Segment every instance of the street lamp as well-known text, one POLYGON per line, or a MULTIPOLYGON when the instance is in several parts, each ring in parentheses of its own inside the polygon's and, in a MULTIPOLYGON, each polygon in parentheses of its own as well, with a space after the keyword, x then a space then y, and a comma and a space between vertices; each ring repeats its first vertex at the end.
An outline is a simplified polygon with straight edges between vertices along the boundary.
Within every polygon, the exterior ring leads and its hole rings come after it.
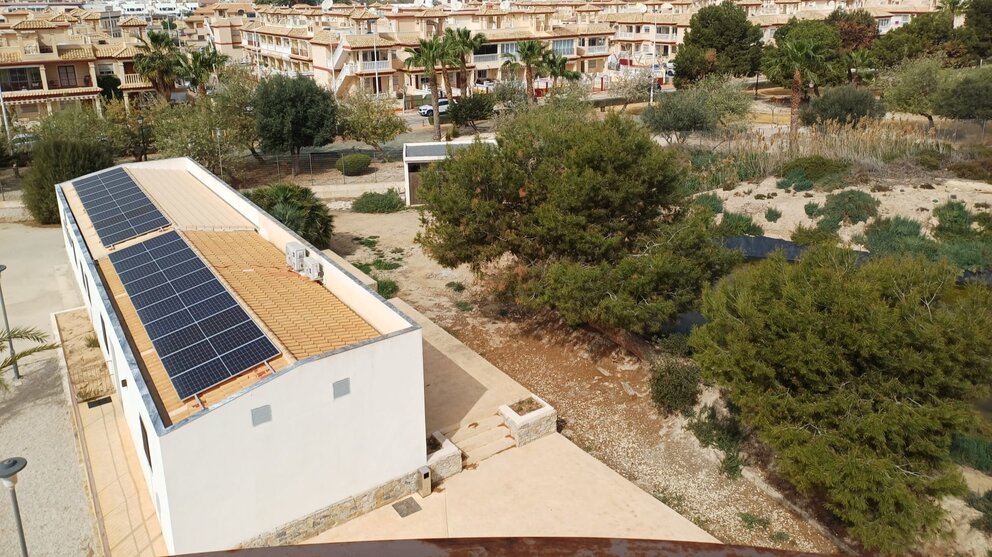
POLYGON ((137 122, 139 126, 139 131, 142 149, 141 154, 141 160, 147 161, 147 146, 146 142, 144 124, 145 120, 142 114, 137 117, 137 122))
POLYGON ((0 480, 7 489, 9 491, 12 505, 15 524, 18 531, 22 557, 28 557, 28 554, 15 489, 17 474, 26 467, 27 463, 26 459, 19 457, 15 457, 0 461, 0 480))
MULTIPOLYGON (((10 355, 15 380, 21 379, 19 372, 16 355, 11 334, 4 300, 2 290, 2 285, 0 285, 0 312, 3 316, 4 326, 4 331, 7 337, 9 345, 10 355)), ((6 270, 6 266, 0 263, 0 278, 2 278, 3 271, 6 270)))

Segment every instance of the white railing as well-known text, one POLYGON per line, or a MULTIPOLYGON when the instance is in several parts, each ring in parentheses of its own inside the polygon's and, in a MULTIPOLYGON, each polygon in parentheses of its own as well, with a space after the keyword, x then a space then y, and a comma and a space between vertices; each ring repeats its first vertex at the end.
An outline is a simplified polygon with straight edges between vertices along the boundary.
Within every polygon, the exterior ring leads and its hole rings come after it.
POLYGON ((344 82, 347 77, 353 73, 354 64, 348 62, 337 75, 335 79, 333 92, 336 94, 339 91, 344 82))
POLYGON ((336 69, 344 52, 344 41, 339 38, 339 41, 332 55, 331 62, 331 67, 336 69))
POLYGON ((656 33, 656 40, 669 41, 675 41, 677 37, 673 34, 667 33, 656 33))
POLYGON ((606 53, 608 49, 608 46, 604 44, 605 45, 599 45, 589 46, 585 47, 586 54, 595 54, 606 53))
POLYGON ((619 31, 618 33, 618 37, 622 39, 634 39, 639 37, 639 34, 637 33, 626 31, 619 31))
POLYGON ((125 74, 124 79, 124 85, 141 85, 150 86, 150 82, 145 79, 139 74, 125 74))
POLYGON ((495 62, 499 61, 499 54, 495 53, 491 54, 474 54, 473 59, 474 63, 486 63, 495 62))
POLYGON ((388 60, 381 60, 377 61, 364 61, 360 62, 360 71, 373 71, 380 70, 378 71, 386 70, 391 68, 390 61, 388 60))

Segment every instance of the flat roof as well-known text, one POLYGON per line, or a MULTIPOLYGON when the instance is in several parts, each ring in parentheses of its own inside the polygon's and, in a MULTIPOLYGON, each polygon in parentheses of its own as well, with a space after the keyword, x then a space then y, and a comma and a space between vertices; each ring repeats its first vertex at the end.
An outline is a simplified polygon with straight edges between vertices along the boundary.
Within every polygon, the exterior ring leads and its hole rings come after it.
POLYGON ((282 248, 266 239, 249 219, 191 172, 184 159, 176 159, 176 165, 166 161, 121 165, 168 221, 170 225, 112 246, 103 245, 77 193, 73 181, 61 184, 64 197, 96 266, 163 424, 169 427, 236 394, 299 361, 379 337, 383 334, 325 286, 300 275, 288 266, 282 248), (118 250, 170 232, 179 234, 281 353, 274 358, 253 367, 186 400, 180 398, 109 256, 118 250))
MULTIPOLYGON (((419 143, 409 143, 404 145, 404 161, 409 162, 419 162, 412 159, 433 160, 440 160, 448 157, 449 152, 464 148, 475 144, 475 141, 463 142, 441 142, 419 143)), ((492 144, 496 143, 492 140, 482 140, 481 143, 492 144)))

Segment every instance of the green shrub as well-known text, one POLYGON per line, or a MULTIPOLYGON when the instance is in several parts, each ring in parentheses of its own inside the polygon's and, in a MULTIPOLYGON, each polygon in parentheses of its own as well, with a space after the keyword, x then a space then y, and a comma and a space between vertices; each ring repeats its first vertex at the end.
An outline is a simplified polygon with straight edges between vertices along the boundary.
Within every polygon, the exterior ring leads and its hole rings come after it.
POLYGON ((358 153, 341 156, 334 166, 346 176, 355 176, 363 174, 368 168, 371 162, 371 158, 367 155, 358 153))
POLYGON ((395 281, 388 279, 377 279, 376 280, 377 291, 379 295, 386 299, 394 297, 399 292, 399 287, 395 281))
POLYGON ((923 255, 930 259, 935 258, 937 246, 935 242, 923 236, 920 222, 911 219, 898 216, 890 218, 879 218, 867 226, 862 237, 858 239, 873 255, 885 256, 906 254, 913 255, 923 255))
POLYGON ((815 202, 809 202, 804 205, 804 209, 805 213, 808 217, 813 218, 817 215, 820 208, 819 203, 815 202))
POLYGON ((452 281, 445 284, 446 287, 452 290, 457 293, 463 292, 466 288, 464 284, 456 281, 452 281))
POLYGON ((371 264, 372 268, 379 270, 392 270, 397 269, 402 266, 400 262, 385 259, 381 258, 376 258, 371 264))
POLYGON ((849 170, 850 165, 847 161, 823 157, 815 154, 814 156, 802 157, 794 159, 784 164, 781 169, 781 174, 785 176, 796 170, 801 170, 805 175, 805 177, 814 182, 818 182, 831 175, 843 174, 849 170))
POLYGON ((992 158, 985 160, 970 160, 960 161, 950 165, 949 168, 957 178, 981 181, 992 183, 992 158))
POLYGON ((971 467, 984 473, 988 474, 992 473, 992 440, 981 437, 966 435, 955 435, 952 440, 950 452, 952 459, 959 464, 971 467))
POLYGON ((390 188, 387 192, 383 193, 373 192, 365 192, 352 202, 351 211, 362 213, 391 213, 399 211, 405 208, 405 202, 397 190, 390 188))
POLYGON ((959 201, 951 200, 935 208, 933 214, 938 220, 938 224, 934 230, 934 234, 937 238, 942 239, 971 235, 971 229, 972 217, 971 213, 966 209, 965 204, 959 201))
POLYGON ((463 300, 455 301, 455 307, 460 311, 465 312, 469 311, 473 309, 473 305, 469 302, 463 300))
POLYGON ((333 220, 326 205, 308 188, 288 182, 273 184, 245 192, 247 198, 319 250, 327 248, 333 229, 333 220))
POLYGON ((364 262, 353 262, 352 265, 357 269, 367 275, 371 274, 372 267, 370 263, 364 262))
POLYGON ((859 190, 848 190, 835 194, 828 195, 825 204, 818 214, 821 218, 817 225, 820 229, 835 231, 839 229, 842 223, 853 223, 864 222, 878 214, 877 209, 880 202, 869 194, 859 190))
POLYGON ((685 360, 665 359, 654 363, 651 369, 651 377, 650 381, 653 399, 664 414, 671 414, 679 412, 687 413, 696 405, 700 390, 700 372, 698 366, 693 362, 685 360))
POLYGON ((946 154, 936 149, 926 149, 917 153, 914 159, 916 165, 926 170, 934 171, 940 169, 946 159, 946 154))
POLYGON ((980 495, 973 493, 969 494, 967 501, 968 505, 980 512, 982 515, 974 519, 970 524, 975 528, 988 534, 992 534, 992 490, 988 490, 984 494, 980 495))
POLYGON ((41 140, 33 147, 33 162, 27 173, 23 188, 23 202, 34 219, 40 224, 57 224, 60 220, 54 185, 112 166, 114 161, 110 148, 100 143, 63 140, 41 140))
POLYGON ((749 530, 752 530, 756 528, 765 529, 770 526, 770 520, 767 518, 749 513, 743 512, 738 515, 743 523, 744 527, 749 530))
POLYGON ((478 94, 467 97, 463 97, 456 102, 449 106, 448 115, 452 121, 459 126, 469 126, 477 131, 477 122, 481 120, 486 120, 492 117, 495 104, 495 99, 492 95, 486 94, 478 94))
POLYGON ((826 244, 835 245, 841 240, 835 231, 824 230, 817 227, 807 227, 800 224, 792 231, 790 239, 796 244, 802 246, 810 246, 820 244, 826 244))
POLYGON ((883 117, 886 111, 884 105, 878 101, 870 90, 863 88, 851 86, 831 87, 824 91, 822 95, 814 99, 805 107, 801 111, 801 119, 806 126, 831 121, 855 125, 864 119, 875 119, 883 117))
POLYGON ((723 416, 719 414, 714 406, 709 406, 700 412, 698 416, 689 422, 688 427, 704 447, 716 447, 725 453, 721 461, 721 469, 729 478, 736 478, 740 476, 742 468, 746 465, 746 460, 741 453, 741 446, 745 436, 744 432, 736 418, 730 415, 723 416))
POLYGON ((805 171, 801 169, 792 169, 785 176, 776 182, 776 187, 785 190, 791 189, 796 192, 802 192, 812 190, 814 186, 813 181, 807 178, 805 171))
POLYGON ((709 208, 715 215, 723 212, 723 203, 719 196, 711 193, 707 193, 696 196, 693 200, 693 203, 702 206, 709 208))
POLYGON ((687 357, 691 355, 691 347, 689 344, 687 335, 679 333, 672 333, 659 338, 656 342, 657 346, 665 353, 673 356, 682 357, 687 357))
POLYGON ((769 156, 767 152, 751 151, 747 151, 737 155, 734 160, 737 171, 737 175, 738 181, 752 181, 758 178, 764 177, 766 168, 768 164, 769 156))
POLYGON ((773 208, 769 207, 765 213, 765 218, 768 222, 772 222, 772 223, 776 222, 781 218, 782 214, 780 210, 773 208))
POLYGON ((731 212, 724 212, 720 223, 716 228, 716 235, 722 237, 727 237, 745 235, 749 235, 758 236, 764 233, 763 229, 753 221, 752 217, 743 214, 731 212))

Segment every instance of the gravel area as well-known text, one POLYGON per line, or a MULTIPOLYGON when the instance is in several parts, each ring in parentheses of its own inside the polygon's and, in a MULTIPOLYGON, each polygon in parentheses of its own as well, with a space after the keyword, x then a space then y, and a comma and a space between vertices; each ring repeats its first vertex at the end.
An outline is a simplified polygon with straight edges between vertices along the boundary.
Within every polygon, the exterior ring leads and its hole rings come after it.
MULTIPOLYGON (((9 391, 0 393, 0 457, 23 456, 28 460, 28 467, 18 476, 17 491, 29 551, 32 556, 85 557, 101 553, 85 488, 84 479, 55 352, 39 355, 21 366, 22 380, 15 384, 8 372, 9 391)), ((3 288, 12 325, 37 327, 51 333, 50 313, 80 305, 80 298, 72 281, 60 230, 56 227, 39 227, 16 224, 0 224, 0 261, 9 267, 3 274, 3 288)), ((0 556, 12 556, 20 554, 8 497, 2 493, 0 506, 0 556)))

